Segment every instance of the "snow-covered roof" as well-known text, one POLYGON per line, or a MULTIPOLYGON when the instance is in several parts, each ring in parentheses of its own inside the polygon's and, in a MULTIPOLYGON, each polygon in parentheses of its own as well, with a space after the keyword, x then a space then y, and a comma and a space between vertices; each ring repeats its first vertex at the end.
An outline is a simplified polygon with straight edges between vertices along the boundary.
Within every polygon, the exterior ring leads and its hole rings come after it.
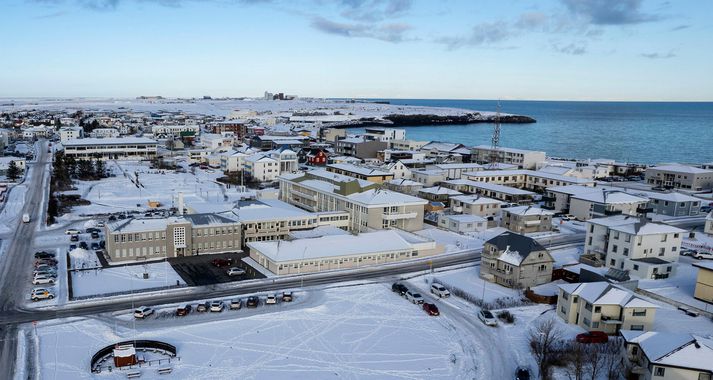
POLYGON ((288 241, 248 242, 247 246, 259 252, 275 262, 284 262, 332 257, 350 256, 380 253, 384 252, 405 251, 413 249, 412 245, 403 238, 396 232, 390 230, 382 230, 362 233, 358 235, 334 235, 288 241))
POLYGON ((240 202, 238 206, 232 211, 239 221, 245 223, 267 220, 271 220, 302 219, 311 215, 310 213, 286 203, 278 200, 267 199, 263 199, 258 201, 248 201, 240 202))
POLYGON ((535 193, 527 190, 519 189, 514 187, 492 183, 481 182, 468 180, 470 181, 469 185, 476 188, 510 195, 533 196, 535 195, 535 193))
POLYGON ((529 206, 519 206, 515 207, 511 207, 503 210, 511 214, 523 216, 538 215, 546 216, 555 214, 551 211, 537 207, 529 206))
POLYGON ((480 169, 484 166, 476 163, 447 163, 445 164, 439 164, 433 165, 439 169, 445 170, 452 169, 480 169))
POLYGON ((388 181, 389 184, 396 186, 423 186, 423 184, 409 179, 401 178, 403 179, 393 179, 388 181))
POLYGON ((697 167, 687 165, 677 164, 669 164, 667 165, 656 166, 649 169, 664 171, 677 172, 689 174, 706 174, 713 173, 713 170, 702 169, 697 167))
POLYGON ((686 231, 682 229, 662 223, 646 222, 642 223, 640 222, 620 225, 610 227, 611 230, 616 231, 623 232, 628 234, 639 235, 666 234, 671 233, 685 233, 686 231))
POLYGON ((347 163, 339 163, 335 164, 331 164, 327 165, 327 167, 358 174, 366 176, 387 176, 391 175, 391 173, 379 170, 356 165, 347 163))
MULTIPOLYGON (((530 150, 503 147, 499 147, 498 146, 497 151, 500 151, 514 153, 540 153, 545 154, 545 152, 530 150)), ((488 150, 492 150, 492 147, 489 145, 479 145, 472 147, 475 149, 488 150)))
POLYGON ((700 262, 694 262, 692 265, 696 267, 708 270, 713 271, 713 262, 709 261, 704 261, 700 262))
POLYGON ((595 203, 610 204, 620 204, 643 203, 647 202, 648 199, 640 197, 620 191, 612 191, 601 189, 595 189, 595 191, 577 194, 572 196, 573 199, 579 199, 595 203))
POLYGON ((365 204, 369 206, 385 205, 425 205, 429 202, 423 199, 409 195, 393 191, 382 189, 371 189, 360 193, 354 193, 347 196, 351 200, 365 204))
POLYGON ((157 141, 148 138, 140 137, 125 137, 121 138, 93 138, 71 139, 62 143, 63 146, 67 146, 106 145, 140 145, 157 144, 157 141))
POLYGON ((713 341, 709 338, 694 335, 686 333, 675 333, 651 331, 646 332, 638 331, 622 330, 620 333, 628 344, 637 344, 651 363, 661 365, 695 369, 713 372, 713 341))
POLYGON ((522 255, 517 251, 510 250, 507 246, 506 250, 501 253, 498 259, 506 263, 519 267, 522 261, 527 257, 522 255))
POLYGON ((636 217, 627 215, 620 214, 607 217, 597 218, 588 220, 587 223, 589 223, 611 228, 611 227, 629 224, 634 224, 640 221, 640 219, 636 217))
POLYGON ((645 195, 651 199, 654 199, 673 202, 702 202, 702 199, 685 194, 677 192, 663 193, 649 192, 645 195))
POLYGON ((460 223, 478 223, 485 222, 488 220, 478 215, 466 214, 445 214, 440 217, 442 218, 459 222, 460 223))
POLYGON ((423 193, 437 195, 450 195, 455 196, 464 194, 460 192, 446 187, 439 186, 435 186, 433 187, 423 188, 419 190, 419 193, 423 193))
POLYGON ((451 200, 456 200, 462 203, 467 204, 475 205, 476 204, 501 204, 505 202, 494 199, 477 195, 458 195, 451 197, 451 200))

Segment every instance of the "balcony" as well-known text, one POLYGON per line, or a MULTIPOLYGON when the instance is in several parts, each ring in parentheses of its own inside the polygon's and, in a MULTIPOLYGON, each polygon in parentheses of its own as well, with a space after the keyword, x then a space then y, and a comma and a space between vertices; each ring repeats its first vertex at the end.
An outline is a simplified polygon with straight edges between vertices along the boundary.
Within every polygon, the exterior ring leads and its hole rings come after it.
POLYGON ((293 188, 291 191, 292 194, 297 195, 305 199, 311 200, 313 201, 317 201, 317 194, 310 194, 297 190, 293 188))
POLYGON ((612 325, 621 325, 623 322, 618 318, 620 317, 601 316, 600 322, 605 324, 612 325))
POLYGON ((418 214, 415 212, 410 212, 406 213, 387 213, 383 214, 383 219, 386 220, 392 220, 411 219, 416 218, 418 214))

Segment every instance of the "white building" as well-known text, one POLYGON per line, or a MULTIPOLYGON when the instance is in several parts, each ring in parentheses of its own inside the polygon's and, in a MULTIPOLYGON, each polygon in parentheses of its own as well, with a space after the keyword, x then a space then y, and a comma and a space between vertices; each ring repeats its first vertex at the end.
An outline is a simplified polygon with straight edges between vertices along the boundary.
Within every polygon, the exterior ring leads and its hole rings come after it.
MULTIPOLYGON (((546 156, 545 152, 511 148, 499 147, 495 152, 496 162, 516 165, 522 169, 535 169, 537 164, 538 163, 545 160, 546 156)), ((480 163, 490 163, 493 151, 492 146, 480 145, 472 148, 473 161, 480 163)))
POLYGON ((157 142, 153 139, 133 137, 126 137, 124 138, 106 138, 100 139, 94 138, 74 139, 63 143, 65 156, 72 157, 78 160, 89 160, 93 159, 110 160, 142 160, 151 159, 156 156, 157 148, 157 142))
POLYGON ((483 166, 476 163, 446 163, 442 164, 437 164, 433 167, 438 170, 442 170, 446 171, 446 175, 447 179, 461 179, 463 174, 467 172, 473 172, 483 170, 483 166))
POLYGON ((90 132, 90 137, 93 138, 118 138, 120 134, 118 129, 112 128, 96 128, 90 132))
POLYGON ((268 182, 276 180, 278 176, 284 173, 289 173, 297 171, 298 165, 298 161, 296 153, 289 149, 285 149, 281 151, 276 150, 263 153, 258 153, 244 159, 244 170, 246 175, 257 181, 264 182, 268 182))
POLYGON ((226 152, 220 155, 220 168, 223 172, 230 173, 238 172, 243 170, 245 161, 251 154, 240 152, 226 152))
POLYGON ((384 142, 389 142, 395 140, 405 140, 406 133, 404 129, 391 128, 373 127, 365 128, 365 132, 362 136, 367 136, 368 138, 384 142))
POLYGON ((461 234, 485 231, 488 227, 488 220, 477 215, 467 214, 445 214, 439 213, 437 221, 438 226, 449 231, 459 233, 461 234))
POLYGON ((615 216, 608 218, 594 219, 587 222, 587 234, 585 240, 585 253, 592 253, 598 255, 607 267, 624 271, 643 279, 654 279, 667 278, 674 274, 679 256, 679 252, 683 235, 686 231, 672 226, 651 222, 633 217, 615 216))
POLYGON ((158 125, 152 127, 152 132, 155 138, 165 138, 171 136, 178 136, 184 133, 196 135, 200 134, 200 127, 197 125, 158 125))
POLYGON ((703 169, 686 165, 672 164, 668 165, 657 166, 646 169, 645 176, 646 182, 654 186, 669 188, 677 188, 698 191, 713 189, 713 170, 703 169))
POLYGON ((675 333, 648 331, 649 332, 621 330, 619 334, 623 337, 626 350, 626 357, 631 365, 631 372, 640 379, 645 380, 709 380, 713 378, 713 339, 709 336, 702 336, 685 333, 675 333))
POLYGON ((416 235, 394 230, 383 230, 372 232, 366 232, 356 235, 333 235, 285 241, 268 241, 247 243, 251 258, 272 272, 279 275, 318 272, 327 270, 346 269, 393 262, 434 255, 442 252, 443 248, 439 246, 433 241, 416 235))
POLYGON ((552 218, 554 213, 550 211, 537 207, 527 206, 518 206, 502 209, 501 226, 507 228, 508 230, 522 234, 528 233, 550 231, 552 230, 552 218))
POLYGON ((82 138, 83 136, 83 129, 80 127, 63 127, 59 129, 60 140, 62 144, 70 140, 82 138))

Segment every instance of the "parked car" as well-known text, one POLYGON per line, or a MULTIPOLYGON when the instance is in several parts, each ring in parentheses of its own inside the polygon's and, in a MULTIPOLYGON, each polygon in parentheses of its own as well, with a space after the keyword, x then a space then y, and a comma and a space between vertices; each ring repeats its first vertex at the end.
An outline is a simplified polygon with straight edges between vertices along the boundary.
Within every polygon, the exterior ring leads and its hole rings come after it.
POLYGON ((36 267, 35 266, 35 271, 41 272, 44 271, 56 272, 56 267, 48 265, 40 265, 36 267))
POLYGON ((259 298, 256 296, 251 296, 247 298, 246 307, 250 308, 254 308, 258 307, 259 303, 259 298))
POLYGON ((683 256, 693 256, 693 255, 698 253, 698 251, 694 249, 683 249, 680 251, 680 255, 683 256))
POLYGON ((591 343, 604 343, 608 342, 608 336, 605 332, 599 331, 592 331, 584 333, 576 335, 576 340, 578 343, 582 343, 586 344, 591 343))
POLYGON ((290 291, 286 291, 288 292, 283 292, 282 295, 281 300, 284 302, 292 302, 293 300, 293 293, 290 291))
POLYGON ((185 304, 180 306, 176 309, 176 316, 184 316, 188 315, 191 311, 192 310, 192 306, 189 304, 185 304))
POLYGON ((273 293, 269 293, 271 294, 267 294, 265 302, 265 304, 276 304, 277 302, 277 298, 275 294, 273 293))
POLYGON ((134 317, 138 319, 143 319, 153 314, 154 312, 155 311, 151 308, 146 306, 140 306, 134 310, 134 317))
POLYGON ((573 215, 569 214, 565 214, 561 216, 561 220, 566 221, 575 220, 575 217, 573 215))
POLYGON ((435 304, 429 303, 424 303, 423 306, 423 310, 427 312, 427 314, 431 315, 432 316, 439 316, 440 314, 439 310, 435 304))
POLYGON ((407 300, 415 304, 420 304, 424 303, 424 300, 422 296, 418 293, 410 290, 406 292, 405 296, 407 300))
POLYGON ((447 289, 442 285, 438 283, 433 283, 430 290, 432 294, 436 295, 440 297, 449 297, 450 293, 448 289, 447 289))
POLYGON ((713 260, 713 253, 704 251, 699 251, 701 252, 695 252, 697 253, 690 255, 694 258, 698 260, 706 259, 711 260, 713 260))
POLYGON ((70 244, 69 249, 69 251, 73 251, 73 250, 77 249, 77 245, 75 244, 70 244))
POLYGON ((403 296, 404 295, 405 295, 408 290, 408 288, 404 285, 401 283, 394 283, 392 286, 392 291, 398 293, 403 296))
POLYGON ((35 285, 45 284, 49 284, 51 285, 55 283, 55 279, 51 277, 41 276, 35 276, 32 281, 32 284, 35 285))
POLYGON ((71 235, 70 237, 70 241, 73 242, 78 242, 79 240, 79 236, 77 235, 71 235))
POLYGON ((30 298, 34 302, 41 300, 48 299, 52 299, 54 298, 54 294, 48 290, 43 288, 37 288, 32 290, 30 298))
POLYGON ((79 248, 86 250, 88 250, 88 244, 85 242, 83 241, 79 243, 79 248))
POLYGON ((205 312, 209 311, 210 307, 210 303, 208 301, 204 301, 206 302, 199 303, 196 308, 196 311, 199 312, 205 312))
POLYGON ((228 276, 238 276, 243 275, 247 272, 243 269, 238 267, 230 267, 227 272, 228 276))
POLYGON ((232 265, 232 259, 225 259, 217 258, 213 260, 212 259, 211 263, 213 266, 218 267, 227 267, 231 265, 232 265))
POLYGON ((98 243, 95 242, 91 244, 91 248, 92 250, 96 250, 100 249, 100 247, 98 243))
POLYGON ((94 239, 98 239, 100 236, 98 232, 92 232, 91 234, 91 238, 94 239))
POLYGON ((224 307, 224 305, 223 301, 219 300, 215 300, 210 303, 210 311, 213 312, 222 312, 224 307))
POLYGON ((77 229, 67 229, 65 232, 65 234, 70 235, 76 235, 81 233, 81 231, 77 229))
POLYGON ((33 271, 33 277, 44 276, 44 277, 57 278, 57 274, 56 272, 46 271, 33 271))
POLYGON ((516 369, 515 380, 530 380, 531 378, 530 370, 528 368, 524 367, 519 367, 516 369))
POLYGON ((493 314, 488 310, 482 310, 478 313, 478 317, 485 325, 490 326, 497 326, 497 320, 493 314))
POLYGON ((103 222, 99 222, 95 225, 99 228, 101 228, 105 227, 105 223, 103 222))
POLYGON ((56 267, 58 263, 57 260, 49 258, 45 259, 40 259, 35 261, 34 264, 35 267, 42 265, 46 265, 56 267))
POLYGON ((43 251, 39 251, 34 254, 35 259, 46 259, 50 258, 54 259, 55 258, 55 254, 50 252, 43 251))
POLYGON ((238 299, 232 299, 230 302, 229 308, 232 310, 234 310, 241 309, 242 305, 242 303, 241 299, 237 298, 238 299))

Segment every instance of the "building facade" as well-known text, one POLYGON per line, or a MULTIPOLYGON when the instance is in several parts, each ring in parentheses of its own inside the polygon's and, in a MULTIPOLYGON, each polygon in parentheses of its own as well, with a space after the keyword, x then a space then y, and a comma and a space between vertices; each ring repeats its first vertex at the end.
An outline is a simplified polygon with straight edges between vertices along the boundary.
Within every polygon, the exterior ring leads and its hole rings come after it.
POLYGON ((554 260, 547 250, 534 239, 518 234, 506 232, 485 242, 481 257, 480 276, 485 279, 503 286, 522 289, 537 286, 551 281, 554 260))
POLYGON ((155 158, 157 153, 157 141, 148 138, 126 137, 124 138, 89 138, 70 140, 62 144, 64 148, 64 152, 65 156, 74 158, 77 160, 90 160, 94 159, 107 160, 149 160, 155 158))

